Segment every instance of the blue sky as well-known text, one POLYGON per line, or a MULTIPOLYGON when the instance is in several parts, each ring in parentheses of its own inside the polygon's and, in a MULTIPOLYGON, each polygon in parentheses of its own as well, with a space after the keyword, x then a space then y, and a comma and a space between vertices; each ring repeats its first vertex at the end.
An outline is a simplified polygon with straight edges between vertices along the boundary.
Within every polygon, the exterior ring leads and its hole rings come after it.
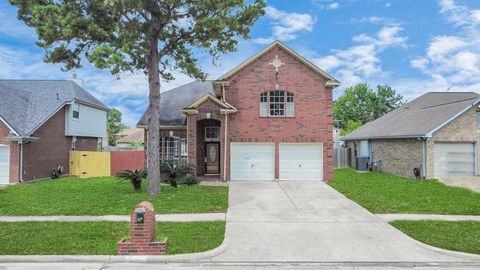
MULTIPOLYGON (((240 42, 238 52, 222 56, 218 64, 213 65, 209 56, 201 52, 197 55, 203 68, 211 78, 216 78, 237 65, 274 40, 279 39, 342 82, 341 87, 334 89, 336 98, 345 88, 364 81, 373 86, 380 83, 389 84, 408 99, 412 99, 427 91, 480 91, 480 0, 341 0, 269 0, 265 15, 252 28, 252 39, 240 42)), ((71 73, 62 72, 59 65, 43 64, 43 51, 35 45, 35 32, 16 19, 16 10, 5 1, 0 2, 0 79, 71 79, 71 73)), ((79 77, 85 80, 87 89, 109 106, 119 109, 124 115, 124 122, 133 126, 146 108, 148 88, 146 78, 141 74, 123 74, 120 80, 115 79, 108 71, 101 71, 84 62, 84 68, 76 71, 79 77)), ((162 92, 193 80, 176 71, 176 80, 162 85, 162 92)))

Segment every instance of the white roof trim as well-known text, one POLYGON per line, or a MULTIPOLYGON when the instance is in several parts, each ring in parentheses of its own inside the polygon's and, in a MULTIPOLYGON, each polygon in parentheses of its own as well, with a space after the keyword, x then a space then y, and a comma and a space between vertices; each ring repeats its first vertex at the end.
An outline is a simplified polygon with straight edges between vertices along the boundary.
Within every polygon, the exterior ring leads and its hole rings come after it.
POLYGON ((226 80, 233 75, 272 49, 273 47, 278 46, 283 49, 295 58, 312 69, 313 70, 321 75, 330 81, 326 83, 330 86, 337 86, 341 83, 339 81, 321 69, 293 50, 291 49, 281 42, 277 40, 248 59, 233 69, 221 76, 217 81, 226 80))
POLYGON ((425 135, 425 137, 432 138, 434 133, 442 128, 460 116, 473 107, 480 103, 480 98, 478 98, 471 104, 447 120, 436 127, 425 135))

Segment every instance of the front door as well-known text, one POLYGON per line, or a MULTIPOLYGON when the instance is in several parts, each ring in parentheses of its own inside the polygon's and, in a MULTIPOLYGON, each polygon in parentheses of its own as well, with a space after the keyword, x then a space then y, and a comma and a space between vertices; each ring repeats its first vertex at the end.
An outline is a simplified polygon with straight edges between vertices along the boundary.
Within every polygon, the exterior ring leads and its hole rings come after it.
POLYGON ((218 142, 206 142, 205 145, 205 156, 206 170, 206 174, 219 174, 220 172, 220 143, 218 142))

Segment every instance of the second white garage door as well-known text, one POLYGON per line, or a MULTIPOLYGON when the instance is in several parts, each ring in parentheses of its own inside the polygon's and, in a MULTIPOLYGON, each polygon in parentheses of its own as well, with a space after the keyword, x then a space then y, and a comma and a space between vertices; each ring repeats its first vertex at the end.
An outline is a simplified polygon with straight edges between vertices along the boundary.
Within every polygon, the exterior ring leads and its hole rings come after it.
POLYGON ((274 143, 231 143, 230 156, 231 180, 274 180, 274 143))
POLYGON ((9 182, 9 161, 10 151, 9 146, 5 145, 0 145, 0 184, 8 184, 9 182))
POLYGON ((279 173, 280 180, 323 180, 323 145, 314 143, 310 144, 298 143, 286 143, 280 144, 279 153, 279 173))
POLYGON ((475 153, 475 144, 471 143, 440 143, 434 142, 434 176, 439 177, 474 176, 475 167, 475 159, 474 161, 475 153))

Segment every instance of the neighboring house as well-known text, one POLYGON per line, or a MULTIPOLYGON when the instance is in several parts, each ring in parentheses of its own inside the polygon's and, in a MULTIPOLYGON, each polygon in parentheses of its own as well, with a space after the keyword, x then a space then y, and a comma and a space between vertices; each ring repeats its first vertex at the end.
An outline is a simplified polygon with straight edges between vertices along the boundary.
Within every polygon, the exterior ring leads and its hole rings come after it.
MULTIPOLYGON (((338 81, 280 42, 276 41, 215 81, 196 81, 163 93, 160 106, 161 154, 162 160, 169 160, 196 165, 196 176, 212 175, 222 180, 302 180, 306 179, 319 180, 331 180, 333 171, 333 134, 332 89, 339 85, 338 81)), ((138 127, 148 128, 145 113, 138 123, 138 127)))
POLYGON ((413 168, 419 168, 422 176, 428 178, 457 177, 478 175, 478 167, 479 161, 478 150, 480 139, 479 127, 480 123, 480 114, 479 109, 480 95, 472 92, 429 92, 383 116, 364 125, 341 139, 346 141, 347 147, 352 147, 352 161, 355 156, 366 156, 373 160, 381 160, 383 171, 414 178, 413 168))
POLYGON ((142 128, 132 128, 130 129, 122 130, 118 135, 120 139, 117 140, 116 145, 118 148, 122 148, 129 149, 127 148, 143 149, 143 145, 142 147, 134 147, 133 148, 132 143, 139 143, 143 144, 144 142, 144 129, 142 128))
POLYGON ((69 150, 91 150, 95 151, 102 146, 102 138, 106 136, 106 120, 108 108, 76 83, 69 80, 0 80, 0 184, 16 183, 51 176, 53 169, 59 166, 63 166, 65 175, 69 173, 69 150))

